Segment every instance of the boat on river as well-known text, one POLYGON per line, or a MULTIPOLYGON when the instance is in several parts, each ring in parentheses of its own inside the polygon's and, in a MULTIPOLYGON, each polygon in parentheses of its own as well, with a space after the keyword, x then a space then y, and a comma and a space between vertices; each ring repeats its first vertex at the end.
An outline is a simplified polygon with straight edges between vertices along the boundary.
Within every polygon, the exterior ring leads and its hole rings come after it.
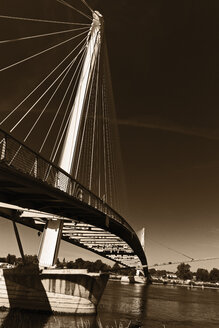
POLYGON ((148 280, 147 277, 146 277, 142 275, 136 274, 137 275, 129 276, 122 276, 121 278, 121 282, 126 283, 134 283, 143 284, 147 284, 148 280))

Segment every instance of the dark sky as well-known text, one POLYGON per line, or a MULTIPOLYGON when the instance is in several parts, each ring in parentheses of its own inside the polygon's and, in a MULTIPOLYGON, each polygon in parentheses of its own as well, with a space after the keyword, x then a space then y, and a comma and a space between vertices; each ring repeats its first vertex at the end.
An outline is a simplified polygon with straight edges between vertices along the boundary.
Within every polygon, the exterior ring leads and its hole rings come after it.
MULTIPOLYGON (((127 188, 127 203, 126 218, 136 230, 145 225, 147 233, 147 253, 150 264, 176 260, 185 260, 182 256, 156 244, 156 241, 196 258, 213 257, 218 255, 219 245, 219 149, 218 78, 219 32, 219 0, 134 0, 87 0, 93 8, 99 10, 104 16, 115 103, 116 107, 127 188)), ((44 18, 48 9, 49 17, 54 16, 57 5, 52 6, 52 1, 39 1, 38 6, 42 5, 44 18)), ((193 268, 200 266, 210 268, 214 266, 219 267, 219 261, 202 262, 193 268)), ((25 16, 29 9, 21 5, 17 10, 20 16, 25 16)), ((11 7, 9 12, 15 16, 15 10, 11 7)), ((7 2, 2 0, 4 13, 7 2)))
MULTIPOLYGON (((218 100, 219 6, 218 1, 164 1, 160 0, 146 1, 100 1, 106 24, 106 30, 114 93, 120 131, 122 151, 127 183, 130 221, 136 229, 145 225, 148 237, 197 258, 217 256, 219 248, 219 201, 219 127, 218 100)), ((148 256, 150 262, 183 258, 160 247, 148 238, 148 256)), ((214 263, 203 262, 202 265, 219 265, 218 261, 214 263)))

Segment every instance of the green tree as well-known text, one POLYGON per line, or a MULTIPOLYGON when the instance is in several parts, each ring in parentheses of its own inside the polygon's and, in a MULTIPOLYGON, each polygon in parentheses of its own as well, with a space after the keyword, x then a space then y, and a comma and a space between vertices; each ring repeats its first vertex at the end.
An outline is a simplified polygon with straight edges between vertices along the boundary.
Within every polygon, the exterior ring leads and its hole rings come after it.
POLYGON ((219 270, 215 268, 214 268, 210 271, 209 276, 209 280, 212 282, 219 282, 219 270))
POLYGON ((61 268, 63 268, 63 264, 59 259, 58 257, 56 263, 57 268, 63 269, 61 268))
POLYGON ((72 261, 70 261, 66 263, 66 265, 67 269, 71 269, 74 268, 74 262, 72 261))
POLYGON ((16 263, 16 256, 11 254, 8 254, 6 258, 6 262, 10 264, 12 264, 16 263))
POLYGON ((75 268, 80 269, 84 269, 84 263, 85 261, 81 258, 79 258, 75 260, 75 268))
POLYGON ((191 279, 192 279, 193 276, 191 270, 190 272, 190 267, 192 267, 188 264, 182 263, 178 265, 177 269, 177 273, 176 273, 178 277, 179 278, 184 280, 191 279))
POLYGON ((199 281, 205 281, 203 282, 209 281, 209 274, 208 270, 200 268, 198 268, 196 274, 196 279, 199 281))
POLYGON ((28 264, 38 264, 38 260, 37 255, 25 255, 25 263, 28 264))
POLYGON ((102 271, 104 267, 104 263, 100 260, 96 260, 94 263, 95 272, 97 272, 102 271))
POLYGON ((162 277, 166 277, 167 272, 165 271, 167 270, 162 269, 164 270, 157 270, 157 276, 162 277))
POLYGON ((115 271, 117 274, 120 269, 120 265, 116 262, 115 262, 112 268, 112 271, 115 271))
POLYGON ((157 274, 157 270, 153 268, 149 269, 149 272, 150 274, 155 276, 157 274))

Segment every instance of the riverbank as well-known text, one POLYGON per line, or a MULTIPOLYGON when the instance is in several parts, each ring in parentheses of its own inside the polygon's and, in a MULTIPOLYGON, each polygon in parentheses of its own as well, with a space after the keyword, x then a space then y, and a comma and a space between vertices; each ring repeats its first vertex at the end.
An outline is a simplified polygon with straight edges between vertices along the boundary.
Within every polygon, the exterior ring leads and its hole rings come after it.
POLYGON ((152 284, 155 285, 162 285, 177 286, 191 288, 197 288, 206 289, 204 288, 213 289, 219 289, 219 283, 203 282, 196 281, 190 280, 185 281, 183 280, 174 280, 174 281, 166 279, 152 279, 152 284))
POLYGON ((18 311, 10 311, 0 312, 0 326, 6 328, 18 327, 27 328, 98 328, 113 328, 124 327, 134 328, 138 327, 145 328, 219 328, 219 317, 218 313, 219 303, 218 291, 207 289, 202 290, 197 288, 192 289, 169 286, 136 284, 122 284, 118 281, 108 281, 106 288, 98 307, 98 314, 90 316, 88 315, 78 315, 78 316, 41 313, 18 311))

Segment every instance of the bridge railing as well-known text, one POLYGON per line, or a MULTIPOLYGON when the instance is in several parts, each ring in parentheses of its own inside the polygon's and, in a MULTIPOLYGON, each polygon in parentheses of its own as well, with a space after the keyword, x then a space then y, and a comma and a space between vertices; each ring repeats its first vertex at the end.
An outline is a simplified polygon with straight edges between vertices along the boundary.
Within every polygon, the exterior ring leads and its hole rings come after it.
POLYGON ((135 233, 131 226, 125 221, 125 219, 101 199, 73 178, 63 170, 32 150, 21 142, 17 140, 9 134, 0 129, 0 161, 13 168, 25 174, 27 174, 48 184, 55 188, 61 190, 71 196, 72 196, 103 213, 108 217, 112 218, 120 223, 128 229, 133 235, 135 233))

